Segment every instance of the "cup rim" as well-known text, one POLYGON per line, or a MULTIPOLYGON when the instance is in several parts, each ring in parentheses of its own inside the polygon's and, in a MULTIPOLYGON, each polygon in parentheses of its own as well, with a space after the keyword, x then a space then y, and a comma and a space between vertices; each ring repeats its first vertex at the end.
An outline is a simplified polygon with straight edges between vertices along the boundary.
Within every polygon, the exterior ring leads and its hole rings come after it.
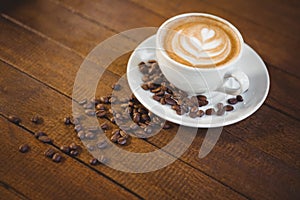
POLYGON ((243 52, 243 47, 244 41, 242 36, 238 29, 231 23, 227 20, 218 16, 212 14, 206 13, 184 13, 172 17, 165 21, 158 29, 156 36, 156 48, 162 50, 161 53, 168 61, 181 67, 188 70, 200 70, 209 71, 219 69, 223 69, 233 65, 239 60, 243 52), (234 31, 237 35, 240 41, 240 50, 239 55, 228 63, 225 64, 217 67, 201 68, 195 67, 191 67, 178 62, 170 58, 163 47, 164 46, 160 44, 160 36, 162 31, 167 24, 179 18, 187 17, 188 16, 203 16, 211 18, 216 19, 224 23, 234 30, 234 31))

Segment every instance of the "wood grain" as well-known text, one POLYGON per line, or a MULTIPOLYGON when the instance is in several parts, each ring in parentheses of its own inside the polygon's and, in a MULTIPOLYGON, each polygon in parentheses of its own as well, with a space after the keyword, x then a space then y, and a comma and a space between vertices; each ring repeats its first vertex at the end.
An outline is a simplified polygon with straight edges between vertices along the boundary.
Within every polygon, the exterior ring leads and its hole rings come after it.
POLYGON ((2 199, 16 200, 20 200, 22 199, 24 200, 29 198, 24 197, 26 196, 21 195, 14 190, 13 190, 6 185, 2 182, 0 184, 0 194, 2 199))
MULTIPOLYGON (((39 131, 45 131, 54 141, 54 145, 59 146, 73 142, 81 143, 74 132, 71 127, 66 127, 62 121, 63 117, 71 113, 71 100, 63 95, 59 94, 40 83, 21 73, 17 70, 1 62, 1 70, 6 79, 1 79, 0 85, 1 89, 0 101, 1 105, 8 105, 0 108, 0 113, 6 116, 13 114, 23 118, 22 126, 34 132, 39 131), (36 113, 44 117, 45 123, 39 126, 30 122, 30 117, 36 113), (14 104, 9 103, 14 99, 14 104), (42 100, 47 98, 47 102, 42 100)), ((225 198, 244 199, 244 197, 220 183, 192 167, 178 160, 171 165, 158 171, 142 174, 126 173, 118 171, 103 165, 92 167, 100 173, 111 178, 142 197, 147 198, 159 199, 164 198, 206 198, 223 199, 225 198)), ((140 139, 133 138, 128 146, 126 150, 131 151, 139 152, 139 148, 148 151, 153 151, 154 146, 140 139)), ((80 162, 88 163, 92 156, 84 147, 82 153, 77 157, 80 162)), ((33 135, 30 139, 34 140, 33 135)), ((74 173, 79 175, 79 172, 74 173)), ((102 91, 105 93, 108 91, 102 91)))

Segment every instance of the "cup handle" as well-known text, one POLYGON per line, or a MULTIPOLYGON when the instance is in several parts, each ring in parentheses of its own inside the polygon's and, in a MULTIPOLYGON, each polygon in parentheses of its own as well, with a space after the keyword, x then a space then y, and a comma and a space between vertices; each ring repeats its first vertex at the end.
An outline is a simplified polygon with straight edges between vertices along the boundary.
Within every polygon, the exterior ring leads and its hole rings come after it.
POLYGON ((225 91, 225 93, 233 95, 238 95, 243 93, 248 90, 249 86, 249 79, 247 75, 243 72, 239 71, 232 71, 234 72, 229 72, 224 75, 223 83, 223 87, 221 89, 225 91), (239 86, 238 88, 234 88, 226 86, 226 82, 232 78, 239 84, 239 86))

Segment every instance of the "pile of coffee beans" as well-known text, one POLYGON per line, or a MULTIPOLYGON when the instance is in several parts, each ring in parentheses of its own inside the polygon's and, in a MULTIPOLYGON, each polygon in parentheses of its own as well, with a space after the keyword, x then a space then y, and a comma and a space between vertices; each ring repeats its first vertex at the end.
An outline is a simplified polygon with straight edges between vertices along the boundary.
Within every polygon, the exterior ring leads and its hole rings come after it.
POLYGON ((144 90, 148 90, 153 94, 152 98, 156 101, 160 102, 163 105, 168 105, 179 115, 187 114, 191 118, 201 117, 205 115, 216 115, 221 116, 225 114, 225 112, 229 112, 235 109, 231 105, 233 105, 244 100, 240 94, 235 98, 231 98, 227 101, 230 105, 225 105, 224 107, 222 103, 217 104, 217 110, 214 108, 209 108, 205 110, 202 110, 201 107, 209 105, 209 103, 206 96, 202 95, 193 96, 189 97, 187 93, 177 88, 166 79, 162 73, 157 62, 154 60, 149 60, 147 63, 143 62, 139 63, 139 71, 143 74, 142 81, 144 82, 141 86, 144 90))

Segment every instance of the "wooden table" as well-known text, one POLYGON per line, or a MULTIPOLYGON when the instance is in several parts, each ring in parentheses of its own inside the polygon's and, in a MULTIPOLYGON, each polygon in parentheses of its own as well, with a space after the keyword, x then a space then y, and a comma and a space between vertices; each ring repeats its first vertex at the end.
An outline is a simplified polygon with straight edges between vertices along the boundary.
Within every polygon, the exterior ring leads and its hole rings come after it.
MULTIPOLYGON (((18 1, 1 1, 0 34, 0 134, 1 141, 0 172, 0 199, 191 199, 300 199, 300 144, 299 65, 300 5, 298 0, 283 1, 279 0, 230 0, 192 0, 184 1, 154 0, 150 1, 128 0, 104 0, 100 1, 70 0, 38 0, 18 1), (76 73, 86 55, 98 44, 111 36, 126 30, 141 27, 157 27, 169 17, 185 12, 208 12, 228 19, 240 29, 246 42, 261 55, 269 70, 271 81, 270 93, 262 107, 250 117, 236 124, 225 127, 216 145, 210 154, 202 159, 198 158, 199 149, 207 130, 199 129, 195 140, 186 152, 172 164, 162 169, 147 173, 127 173, 115 170, 105 165, 92 166, 88 163, 92 157, 85 147, 78 157, 73 157, 63 154, 64 162, 54 163, 42 154, 50 145, 39 142, 32 134, 38 131, 45 131, 54 141, 52 147, 58 151, 61 145, 73 142, 82 144, 72 129, 63 123, 63 118, 71 113, 72 91, 76 73), (36 113, 44 118, 44 123, 39 125, 34 124, 29 120, 36 113), (8 115, 17 115, 23 120, 18 126, 8 121, 8 115), (18 151, 18 146, 25 143, 29 144, 31 148, 28 153, 23 154, 18 151)), ((123 148, 129 151, 140 152, 152 151, 167 144, 176 134, 176 125, 171 129, 162 131, 158 135, 147 140, 132 138, 131 143, 123 148)), ((104 74, 101 87, 96 95, 103 95, 111 92, 110 85, 119 79, 125 73, 127 60, 130 54, 126 54, 114 62, 104 74)))

